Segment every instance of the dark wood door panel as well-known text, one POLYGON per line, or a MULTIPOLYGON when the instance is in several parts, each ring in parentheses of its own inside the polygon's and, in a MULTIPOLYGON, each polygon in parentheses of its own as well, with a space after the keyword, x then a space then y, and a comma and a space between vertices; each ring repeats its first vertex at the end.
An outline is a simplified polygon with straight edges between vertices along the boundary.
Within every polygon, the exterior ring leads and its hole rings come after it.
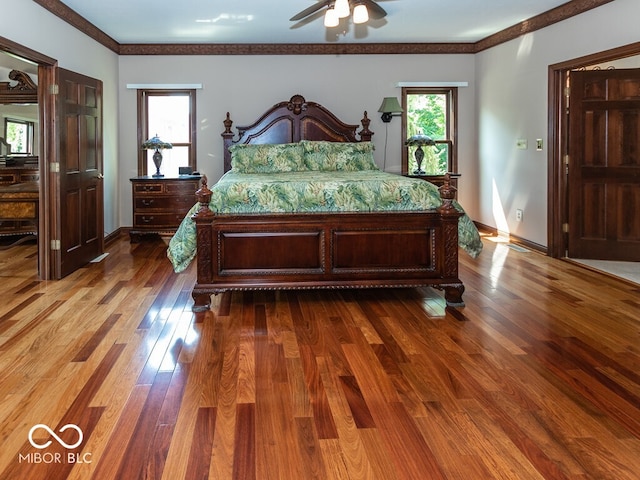
MULTIPOLYGON (((98 208, 101 208, 101 190, 97 184, 89 184, 84 191, 84 210, 90 212, 97 212, 98 208)), ((94 221, 90 221, 86 222, 83 222, 84 229, 84 242, 89 243, 98 242, 103 233, 99 228, 98 222, 94 221)))
POLYGON ((568 182, 569 186, 568 207, 569 230, 568 239, 568 253, 570 257, 612 260, 640 261, 640 230, 638 216, 640 209, 640 121, 640 69, 624 69, 609 71, 577 71, 571 73, 569 155, 568 182))
POLYGON ((60 223, 55 235, 60 239, 60 248, 53 274, 58 278, 66 276, 103 253, 104 246, 102 164, 102 83, 98 80, 58 68, 57 77, 59 88, 56 105, 59 128, 58 136, 59 140, 59 185, 60 201, 58 206, 60 223))

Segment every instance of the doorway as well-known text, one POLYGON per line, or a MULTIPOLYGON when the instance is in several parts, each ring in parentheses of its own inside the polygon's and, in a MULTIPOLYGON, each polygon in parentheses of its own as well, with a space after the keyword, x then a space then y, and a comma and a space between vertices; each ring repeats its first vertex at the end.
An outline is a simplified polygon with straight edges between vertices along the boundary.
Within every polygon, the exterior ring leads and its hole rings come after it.
POLYGON ((30 65, 36 73, 38 80, 38 94, 39 146, 38 150, 39 160, 39 184, 37 240, 38 246, 38 277, 43 280, 52 278, 51 263, 51 255, 49 247, 51 237, 50 232, 50 212, 47 207, 50 203, 50 181, 46 173, 52 150, 55 146, 55 141, 51 138, 49 125, 53 125, 53 116, 51 96, 45 87, 53 76, 54 69, 57 63, 54 59, 41 54, 3 37, 0 37, 0 50, 12 58, 21 65, 30 65))
POLYGON ((640 218, 637 214, 640 209, 640 69, 610 69, 572 70, 569 74, 569 126, 567 174, 568 180, 568 231, 567 254, 569 258, 640 262, 640 218))
POLYGON ((102 81, 59 68, 56 60, 29 49, 0 36, 0 51, 37 65, 38 89, 37 98, 40 128, 39 157, 38 232, 38 275, 41 280, 60 279, 102 254, 104 246, 103 204, 102 81))
MULTIPOLYGON (((616 62, 638 56, 640 52, 640 42, 631 45, 549 66, 549 167, 548 188, 549 192, 548 213, 548 255, 558 258, 565 258, 576 254, 574 250, 576 238, 585 224, 591 224, 591 228, 600 229, 609 239, 621 232, 627 245, 619 250, 616 243, 608 243, 607 248, 619 254, 637 253, 640 248, 640 238, 635 238, 635 227, 631 225, 631 234, 628 233, 630 225, 626 221, 621 209, 612 208, 608 226, 604 227, 605 220, 601 210, 607 200, 602 181, 587 183, 587 194, 581 186, 581 176, 568 174, 576 164, 570 159, 571 147, 571 135, 576 136, 575 126, 570 123, 570 104, 572 72, 599 69, 605 72, 594 75, 607 77, 606 67, 599 66, 607 62, 616 62), (576 217, 576 204, 584 203, 586 198, 593 204, 582 210, 581 217, 576 217)), ((612 199, 611 195, 616 196, 616 200, 637 203, 640 199, 638 191, 640 183, 632 178, 625 178, 626 187, 618 188, 614 185, 623 183, 619 177, 609 190, 609 205, 612 199)), ((606 174, 599 170, 589 172, 593 179, 606 174)), ((577 254, 597 256, 602 252, 584 252, 577 254)), ((638 261, 631 254, 623 258, 630 261, 638 261)), ((590 138, 587 142, 582 138, 582 144, 594 144, 590 138)), ((609 71, 612 77, 618 75, 613 68, 609 71)), ((587 232, 586 237, 593 236, 593 232, 587 232)), ((632 167, 631 171, 637 172, 637 168, 632 167)), ((636 156, 633 162, 640 162, 636 156)), ((624 161, 629 162, 628 157, 624 161)))

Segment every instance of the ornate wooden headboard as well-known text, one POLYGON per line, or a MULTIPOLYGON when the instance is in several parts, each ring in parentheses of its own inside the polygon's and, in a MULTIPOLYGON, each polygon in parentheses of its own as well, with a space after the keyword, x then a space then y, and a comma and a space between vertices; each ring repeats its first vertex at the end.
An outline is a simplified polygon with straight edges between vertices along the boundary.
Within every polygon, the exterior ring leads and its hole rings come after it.
POLYGON ((224 172, 231 170, 231 155, 228 148, 235 144, 270 144, 293 143, 302 140, 324 140, 338 142, 351 142, 370 141, 373 134, 369 129, 370 121, 365 110, 360 132, 356 132, 360 125, 347 124, 338 119, 334 114, 318 103, 306 101, 302 95, 296 94, 288 101, 284 101, 276 104, 251 125, 247 126, 237 127, 238 137, 234 141, 234 134, 231 129, 233 123, 228 112, 224 121, 225 130, 222 134, 224 145, 224 172))
POLYGON ((29 76, 28 74, 17 70, 11 70, 9 74, 9 79, 18 82, 14 85, 11 85, 10 82, 0 82, 0 103, 6 103, 10 104, 15 103, 38 103, 38 87, 29 76))

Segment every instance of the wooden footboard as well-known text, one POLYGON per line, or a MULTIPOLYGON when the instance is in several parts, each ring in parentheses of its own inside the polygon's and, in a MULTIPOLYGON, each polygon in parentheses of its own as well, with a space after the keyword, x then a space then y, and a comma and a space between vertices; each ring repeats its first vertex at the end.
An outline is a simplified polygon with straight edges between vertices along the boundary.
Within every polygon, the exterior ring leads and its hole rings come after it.
POLYGON ((443 205, 437 211, 421 212, 281 214, 259 215, 217 215, 209 209, 210 192, 205 179, 197 195, 201 208, 193 217, 197 226, 197 281, 193 290, 194 312, 209 309, 211 294, 232 290, 392 287, 432 286, 444 290, 447 306, 463 306, 462 295, 464 287, 458 276, 458 219, 460 215, 451 204, 454 193, 448 183, 442 187, 443 205))

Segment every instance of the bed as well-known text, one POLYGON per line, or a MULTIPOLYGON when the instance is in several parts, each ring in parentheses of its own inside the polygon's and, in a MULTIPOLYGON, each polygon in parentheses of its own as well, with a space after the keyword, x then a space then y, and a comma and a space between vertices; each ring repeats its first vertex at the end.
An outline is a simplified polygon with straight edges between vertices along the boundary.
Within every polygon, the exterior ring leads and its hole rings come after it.
POLYGON ((458 275, 459 243, 474 258, 481 252, 482 244, 474 225, 454 199, 455 190, 447 179, 439 189, 425 181, 382 172, 375 165, 367 112, 359 125, 344 123, 322 105, 295 94, 290 100, 277 103, 250 125, 237 128, 237 137, 232 130, 233 123, 228 112, 224 124, 224 176, 210 189, 205 175, 196 194, 197 202, 182 222, 169 244, 167 254, 176 272, 183 271, 194 258, 197 263, 197 279, 192 291, 194 311, 204 311, 210 308, 211 295, 231 290, 255 290, 345 288, 434 287, 443 291, 447 306, 462 307, 464 286, 458 275))

